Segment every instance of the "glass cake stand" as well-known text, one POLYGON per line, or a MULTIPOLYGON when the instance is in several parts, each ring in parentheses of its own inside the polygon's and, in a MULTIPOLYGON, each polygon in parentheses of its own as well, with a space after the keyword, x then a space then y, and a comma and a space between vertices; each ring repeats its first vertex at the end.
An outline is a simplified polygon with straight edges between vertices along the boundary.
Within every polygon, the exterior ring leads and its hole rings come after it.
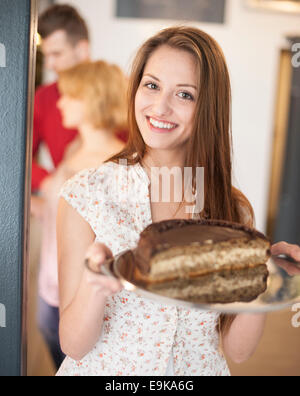
POLYGON ((246 303, 212 304, 198 303, 166 297, 159 294, 150 292, 144 287, 133 279, 132 274, 132 260, 125 259, 131 251, 127 250, 106 261, 101 269, 101 273, 107 276, 115 277, 120 280, 125 290, 133 292, 142 297, 150 299, 164 305, 183 306, 189 308, 227 313, 240 313, 245 312, 260 313, 281 310, 287 308, 300 301, 300 264, 285 256, 272 256, 267 263, 269 274, 267 288, 266 292, 260 295, 256 300, 246 303))

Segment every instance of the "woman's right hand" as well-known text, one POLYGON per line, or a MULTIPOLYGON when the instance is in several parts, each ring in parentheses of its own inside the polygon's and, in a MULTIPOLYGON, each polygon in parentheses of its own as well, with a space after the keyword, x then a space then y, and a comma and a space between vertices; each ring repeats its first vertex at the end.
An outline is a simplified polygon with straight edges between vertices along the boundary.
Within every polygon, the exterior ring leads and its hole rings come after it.
POLYGON ((112 277, 109 277, 101 274, 101 267, 106 260, 113 257, 111 250, 104 244, 95 242, 88 249, 86 253, 86 260, 88 260, 88 267, 91 269, 85 268, 84 275, 85 281, 104 297, 108 297, 121 291, 123 287, 120 281, 112 277))

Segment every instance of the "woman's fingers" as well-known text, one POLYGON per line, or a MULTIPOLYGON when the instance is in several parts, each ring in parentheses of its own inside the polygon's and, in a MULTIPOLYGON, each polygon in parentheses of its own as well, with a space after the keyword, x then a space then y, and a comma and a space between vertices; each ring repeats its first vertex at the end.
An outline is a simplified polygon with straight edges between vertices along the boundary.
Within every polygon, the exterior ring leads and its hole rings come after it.
POLYGON ((88 275, 88 282, 95 287, 105 295, 108 296, 120 292, 123 288, 123 287, 120 281, 114 278, 102 275, 101 274, 101 267, 106 260, 113 257, 111 250, 104 244, 100 243, 95 243, 89 247, 86 254, 86 260, 88 260, 88 267, 91 271, 88 275))
POLYGON ((296 261, 300 261, 300 247, 297 245, 293 244, 289 244, 286 242, 280 242, 275 244, 271 247, 271 251, 272 255, 287 255, 291 257, 296 261))
POLYGON ((106 290, 109 294, 109 295, 118 293, 119 292, 123 289, 123 287, 121 283, 116 279, 111 278, 107 277, 104 276, 101 283, 103 287, 103 291, 106 292, 106 290))
POLYGON ((114 257, 111 251, 105 244, 99 243, 95 243, 89 247, 86 254, 86 258, 88 261, 89 267, 92 271, 99 272, 100 272, 101 267, 107 259, 114 257))
POLYGON ((88 249, 87 254, 87 258, 91 258, 98 255, 101 255, 101 258, 104 253, 105 257, 112 257, 113 255, 111 251, 105 244, 96 242, 95 243, 91 245, 88 249))
POLYGON ((118 293, 119 292, 123 289, 121 282, 114 278, 111 278, 107 276, 99 274, 95 274, 91 272, 90 271, 87 275, 87 279, 88 283, 106 296, 107 296, 118 293))

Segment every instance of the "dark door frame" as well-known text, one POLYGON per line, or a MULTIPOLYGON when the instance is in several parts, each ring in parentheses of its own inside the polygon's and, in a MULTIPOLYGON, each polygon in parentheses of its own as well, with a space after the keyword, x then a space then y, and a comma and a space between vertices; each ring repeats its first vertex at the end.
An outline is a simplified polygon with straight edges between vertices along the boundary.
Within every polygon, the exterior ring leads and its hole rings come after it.
POLYGON ((0 304, 2 319, 0 326, 0 376, 18 376, 27 374, 27 338, 26 334, 27 274, 27 268, 29 260, 29 231, 31 184, 33 106, 34 100, 37 20, 37 0, 0 0, 0 41, 5 51, 5 63, 0 69, 0 155, 1 161, 0 176, 0 304))

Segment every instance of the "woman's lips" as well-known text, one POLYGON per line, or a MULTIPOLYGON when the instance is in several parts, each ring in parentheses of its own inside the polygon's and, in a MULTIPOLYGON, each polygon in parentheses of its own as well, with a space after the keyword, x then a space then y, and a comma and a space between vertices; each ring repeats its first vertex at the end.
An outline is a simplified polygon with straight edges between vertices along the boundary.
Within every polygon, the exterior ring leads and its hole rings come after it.
POLYGON ((148 117, 148 116, 146 117, 149 128, 154 132, 159 133, 169 133, 175 130, 178 126, 177 124, 169 123, 171 122, 160 121, 151 117, 148 117), (157 126, 155 126, 151 123, 150 119, 151 118, 151 120, 155 120, 155 122, 160 122, 166 124, 174 125, 174 127, 172 128, 161 128, 157 126))

